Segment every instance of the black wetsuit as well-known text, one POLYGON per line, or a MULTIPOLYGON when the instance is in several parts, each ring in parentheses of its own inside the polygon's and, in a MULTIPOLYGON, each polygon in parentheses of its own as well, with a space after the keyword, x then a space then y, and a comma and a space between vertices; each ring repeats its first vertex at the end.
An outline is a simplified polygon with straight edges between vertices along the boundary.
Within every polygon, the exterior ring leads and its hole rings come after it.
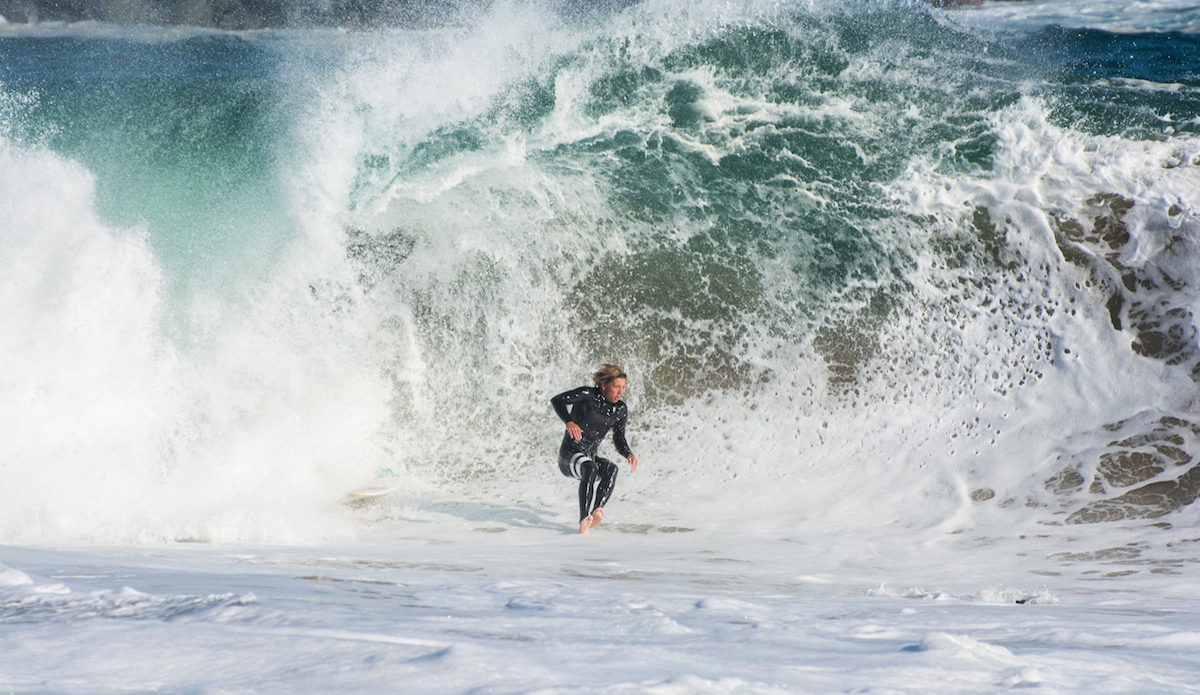
POLYGON ((627 408, 624 402, 609 403, 603 396, 599 388, 581 387, 552 397, 551 402, 556 413, 564 423, 575 422, 582 430, 581 440, 574 440, 569 433, 565 434, 559 452, 558 461, 562 474, 580 480, 579 499, 581 520, 597 508, 605 506, 614 489, 618 466, 607 459, 596 456, 598 446, 611 428, 613 435, 613 445, 622 456, 629 458, 632 452, 625 438, 627 408))

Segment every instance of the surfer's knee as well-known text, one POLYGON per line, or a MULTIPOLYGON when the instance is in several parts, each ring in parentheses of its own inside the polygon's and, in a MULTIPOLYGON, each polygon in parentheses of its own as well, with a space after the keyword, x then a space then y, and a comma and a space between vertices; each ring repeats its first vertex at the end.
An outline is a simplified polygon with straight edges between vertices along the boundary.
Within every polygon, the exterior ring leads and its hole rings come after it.
POLYGON ((577 471, 577 476, 580 480, 590 482, 595 481, 599 476, 600 471, 596 463, 591 459, 584 459, 578 464, 577 471))
POLYGON ((600 477, 606 480, 615 480, 619 471, 619 466, 610 460, 605 458, 597 458, 598 472, 600 477))
POLYGON ((559 461, 558 460, 560 471, 564 476, 578 479, 583 479, 589 475, 595 475, 595 465, 591 458, 581 453, 574 453, 568 456, 560 454, 559 461))

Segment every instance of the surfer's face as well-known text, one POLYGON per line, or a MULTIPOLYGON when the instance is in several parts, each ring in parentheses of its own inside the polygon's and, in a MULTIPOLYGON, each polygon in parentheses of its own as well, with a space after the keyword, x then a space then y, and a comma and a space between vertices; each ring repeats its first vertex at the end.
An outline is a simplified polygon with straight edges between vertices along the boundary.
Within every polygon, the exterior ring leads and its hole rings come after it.
POLYGON ((602 394, 606 401, 611 403, 615 403, 621 399, 626 385, 626 379, 622 378, 618 378, 610 381, 601 387, 602 394))

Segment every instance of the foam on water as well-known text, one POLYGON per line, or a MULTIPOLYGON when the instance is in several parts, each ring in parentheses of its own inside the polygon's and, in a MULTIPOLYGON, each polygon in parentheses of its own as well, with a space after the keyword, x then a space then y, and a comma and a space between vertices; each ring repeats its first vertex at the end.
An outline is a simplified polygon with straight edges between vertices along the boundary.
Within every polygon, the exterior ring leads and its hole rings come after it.
POLYGON ((292 515, 299 498, 320 508, 325 485, 308 480, 324 475, 312 464, 296 467, 296 461, 328 461, 337 488, 352 486, 355 474, 340 467, 347 457, 369 467, 357 445, 377 422, 375 386, 356 380, 352 358, 320 370, 307 343, 321 323, 260 288, 247 306, 232 307, 198 299, 191 308, 204 338, 183 348, 168 338, 160 270, 143 231, 108 227, 95 215, 93 178, 82 168, 40 148, 22 149, 6 143, 3 149, 3 246, 7 267, 4 288, 4 416, 14 429, 3 443, 5 534, 14 537, 125 539, 289 537, 339 528, 336 517, 327 523, 313 518, 311 509, 292 515), (318 433, 336 431, 332 442, 318 433))
POLYGON ((664 536, 597 535, 582 543, 575 536, 515 527, 480 541, 447 516, 416 536, 388 535, 385 544, 364 543, 294 548, 250 546, 120 546, 49 550, 8 547, 5 559, 27 569, 0 573, 0 616, 6 648, 0 659, 0 683, 14 691, 114 692, 134 688, 322 691, 341 686, 381 692, 402 684, 414 693, 467 690, 502 681, 506 690, 521 692, 843 692, 849 688, 889 692, 974 693, 1036 686, 1043 692, 1158 693, 1187 692, 1194 687, 1194 599, 1182 596, 1168 607, 1144 593, 1065 591, 986 584, 974 591, 944 575, 927 577, 945 590, 870 588, 860 583, 878 570, 869 563, 829 566, 800 546, 784 547, 748 536, 734 544, 701 533, 664 536), (798 566, 821 566, 820 576, 792 574, 798 566))

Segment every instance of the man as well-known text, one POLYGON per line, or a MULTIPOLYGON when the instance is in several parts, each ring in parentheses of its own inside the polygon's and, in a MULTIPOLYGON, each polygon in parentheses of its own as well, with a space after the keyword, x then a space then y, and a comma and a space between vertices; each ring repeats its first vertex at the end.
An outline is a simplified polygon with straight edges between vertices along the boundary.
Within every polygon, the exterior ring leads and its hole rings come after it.
POLYGON ((618 452, 628 460, 632 472, 636 470, 638 463, 625 438, 627 407, 621 399, 628 378, 621 368, 614 365, 602 364, 600 369, 592 375, 594 387, 582 387, 559 394, 550 400, 555 412, 566 424, 566 432, 559 451, 558 461, 561 472, 566 476, 579 479, 580 533, 584 533, 601 522, 604 516, 604 506, 612 494, 618 470, 617 464, 596 456, 597 448, 611 428, 613 435, 613 443, 618 452))

